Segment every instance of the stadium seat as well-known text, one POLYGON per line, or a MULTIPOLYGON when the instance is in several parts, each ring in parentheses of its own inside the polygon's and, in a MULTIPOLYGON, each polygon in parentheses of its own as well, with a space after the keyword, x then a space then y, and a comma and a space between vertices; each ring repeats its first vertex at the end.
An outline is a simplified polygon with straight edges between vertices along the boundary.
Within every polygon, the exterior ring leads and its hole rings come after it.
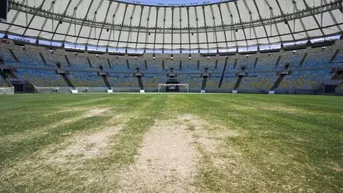
POLYGON ((17 77, 23 79, 27 80, 35 86, 40 87, 67 87, 67 86, 64 80, 61 76, 57 74, 53 71, 45 70, 22 69, 18 69, 16 73, 17 77))

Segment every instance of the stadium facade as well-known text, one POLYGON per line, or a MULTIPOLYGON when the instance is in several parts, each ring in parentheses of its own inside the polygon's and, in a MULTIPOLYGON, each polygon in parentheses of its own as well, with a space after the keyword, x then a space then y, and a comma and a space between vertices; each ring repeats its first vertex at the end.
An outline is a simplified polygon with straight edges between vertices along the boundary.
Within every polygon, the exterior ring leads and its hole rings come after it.
POLYGON ((1 92, 71 92, 154 91, 158 91, 158 84, 164 83, 187 84, 189 91, 200 92, 296 93, 309 94, 326 93, 343 93, 343 50, 343 43, 341 39, 343 25, 342 0, 329 1, 325 0, 234 0, 220 1, 216 0, 198 3, 194 1, 179 3, 160 3, 139 1, 87 0, 27 0, 15 1, 9 0, 7 19, 0 23, 0 35, 2 39, 0 45, 1 92))

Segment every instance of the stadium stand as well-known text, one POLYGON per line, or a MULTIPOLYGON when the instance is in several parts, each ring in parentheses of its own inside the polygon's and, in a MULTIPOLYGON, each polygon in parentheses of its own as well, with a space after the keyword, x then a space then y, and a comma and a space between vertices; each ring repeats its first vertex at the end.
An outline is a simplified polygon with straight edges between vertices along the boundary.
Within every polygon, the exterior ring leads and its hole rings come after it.
POLYGON ((102 77, 99 76, 94 72, 70 72, 70 74, 68 75, 72 83, 77 87, 106 87, 104 81, 103 82, 102 77))
POLYGON ((228 89, 230 92, 233 89, 235 84, 237 80, 237 77, 235 77, 235 74, 226 74, 229 76, 224 78, 222 83, 221 88, 228 89))
POLYGON ((209 60, 199 60, 199 69, 200 71, 204 71, 205 68, 207 68, 213 71, 217 72, 218 70, 216 66, 216 60, 212 60, 208 59, 209 60))
POLYGON ((233 70, 231 69, 234 69, 235 66, 234 66, 236 63, 236 59, 229 57, 229 59, 227 61, 225 70, 227 71, 225 72, 229 72, 233 70))
POLYGON ((96 56, 91 56, 89 57, 91 65, 94 68, 99 68, 101 66, 105 69, 110 69, 110 66, 106 58, 104 58, 96 56))
POLYGON ((162 60, 148 60, 147 63, 147 67, 146 72, 159 72, 163 71, 162 62, 162 60))
POLYGON ((116 74, 117 77, 110 77, 109 80, 113 88, 114 87, 135 87, 135 88, 139 87, 138 82, 136 77, 130 76, 126 76, 123 74, 116 74))
POLYGON ((180 69, 180 62, 178 61, 167 59, 165 60, 164 61, 164 69, 167 69, 168 70, 172 68, 176 71, 179 71, 180 69))
POLYGON ((277 78, 277 76, 275 72, 268 72, 264 73, 249 73, 249 75, 248 77, 244 77, 241 83, 241 84, 240 88, 247 89, 248 89, 269 90, 275 82, 277 78))
POLYGON ((57 74, 53 71, 45 70, 22 69, 17 69, 16 75, 19 78, 27 80, 35 86, 38 87, 67 87, 66 83, 65 82, 61 76, 57 74))
POLYGON ((16 61, 11 54, 9 49, 4 48, 0 48, 0 58, 8 64, 10 65, 10 63, 14 62, 12 63, 16 62, 16 61))
POLYGON ((157 88, 158 84, 165 83, 166 83, 167 79, 166 75, 164 74, 149 74, 147 73, 143 79, 143 82, 146 88, 157 88))
POLYGON ((121 71, 121 72, 130 70, 128 68, 127 61, 124 59, 119 59, 111 58, 110 61, 111 66, 113 70, 117 71, 121 71))
POLYGON ((81 69, 90 68, 90 65, 87 57, 83 56, 79 56, 76 54, 74 55, 69 55, 67 56, 72 67, 73 68, 81 69))
POLYGON ((9 86, 5 80, 0 76, 0 87, 8 87, 9 86))
POLYGON ((304 55, 305 54, 294 52, 292 53, 294 54, 286 54, 281 56, 281 59, 278 65, 278 66, 282 67, 286 65, 287 64, 291 66, 300 66, 301 64, 301 60, 303 59, 304 55))
POLYGON ((59 64, 64 67, 69 67, 68 62, 66 60, 65 56, 63 55, 47 53, 44 53, 43 56, 45 58, 47 65, 54 66, 56 66, 56 64, 59 64))
MULTIPOLYGON (((284 80, 282 82, 280 86, 280 88, 296 89, 319 89, 321 85, 322 82, 329 79, 332 75, 331 70, 326 69, 324 70, 318 70, 298 71, 294 71, 290 76, 286 76, 284 80)), ((329 50, 314 49, 309 52, 307 57, 303 65, 301 66, 311 69, 318 67, 327 67, 332 56, 333 56, 333 51, 329 50)))
MULTIPOLYGON (((145 2, 134 2, 140 4, 139 10, 129 2, 111 2, 108 6, 115 10, 128 10, 132 17, 122 17, 121 25, 107 17, 103 20, 96 16, 98 11, 82 12, 76 7, 68 6, 63 15, 53 7, 61 5, 59 1, 53 1, 50 9, 40 9, 33 0, 24 3, 9 1, 9 21, 0 24, 0 64, 5 71, 10 71, 11 77, 27 78, 32 84, 42 86, 97 87, 139 87, 135 72, 142 73, 143 87, 156 88, 158 83, 168 83, 168 73, 173 70, 176 76, 176 82, 188 84, 195 91, 200 91, 203 81, 202 73, 206 70, 209 76, 206 89, 210 89, 214 92, 229 92, 234 88, 243 92, 255 92, 273 90, 284 93, 294 93, 294 89, 310 89, 320 93, 334 74, 343 66, 343 39, 340 27, 342 19, 342 5, 340 1, 320 2, 308 0, 301 2, 293 1, 294 11, 280 11, 280 6, 290 6, 281 0, 281 5, 264 1, 252 4, 250 9, 244 1, 237 7, 237 11, 223 10, 222 6, 228 7, 234 5, 233 1, 202 2, 208 6, 201 17, 191 17, 189 10, 194 4, 158 4, 159 6, 149 6, 149 11, 138 12, 145 6, 145 2), (177 6, 180 14, 178 19, 172 18, 171 9, 163 9, 164 16, 158 15, 160 6, 165 8, 177 6), (31 18, 30 26, 16 15, 26 14, 33 12, 38 16, 31 18), (300 31, 296 26, 305 19, 308 26, 300 31), (54 25, 54 15, 58 15, 60 20, 58 25, 54 25), (80 18, 85 18, 79 30, 77 22, 80 18), (290 26, 289 22, 279 18, 289 18, 294 26, 290 26), (330 12, 330 17, 316 21, 330 12), (263 15, 257 13, 268 13, 272 10, 276 13, 263 15), (231 17, 233 21, 227 21, 226 17, 231 17), (45 18, 44 26, 40 19, 45 18), (148 18, 159 18, 152 21, 148 18), (330 25, 317 25, 322 24, 330 23, 330 25)), ((96 9, 105 14, 104 1, 80 1, 79 5, 96 9)))
POLYGON ((277 54, 273 53, 274 54, 261 54, 258 56, 258 60, 255 67, 258 69, 268 70, 272 70, 276 69, 276 67, 277 61, 279 56, 277 54))
POLYGON ((143 82, 145 88, 157 88, 158 83, 165 83, 168 79, 166 75, 172 67, 177 75, 177 80, 181 83, 189 84, 191 90, 200 90, 203 80, 200 74, 207 68, 211 76, 207 81, 206 89, 220 89, 230 93, 237 81, 237 73, 247 71, 247 75, 241 79, 238 90, 245 92, 267 92, 274 84, 279 77, 277 73, 285 69, 285 65, 288 64, 291 70, 290 75, 286 75, 280 82, 278 89, 282 89, 286 92, 293 92, 297 89, 306 89, 319 90, 323 87, 323 83, 332 77, 332 66, 342 67, 342 52, 334 46, 327 48, 307 48, 306 50, 251 54, 247 55, 234 55, 225 57, 204 57, 180 60, 160 57, 158 59, 140 58, 135 58, 128 56, 113 57, 112 55, 105 55, 97 56, 87 53, 77 54, 71 53, 61 50, 57 53, 40 49, 35 52, 32 46, 27 50, 18 47, 12 46, 11 50, 1 47, 0 50, 0 58, 6 65, 13 66, 17 66, 16 74, 18 78, 27 80, 37 87, 67 87, 66 81, 52 70, 57 68, 56 63, 62 64, 60 69, 68 71, 67 76, 75 87, 105 87, 104 79, 95 72, 100 71, 99 66, 103 66, 103 70, 109 74, 108 79, 112 87, 121 88, 119 87, 127 88, 131 87, 138 88, 138 80, 133 75, 137 68, 144 73, 143 82), (40 69, 45 67, 54 68, 49 71, 40 69), (96 70, 92 72, 91 73, 90 69, 96 70))
POLYGON ((255 65, 256 56, 255 58, 252 54, 252 56, 247 56, 243 58, 238 59, 236 64, 236 68, 243 68, 241 67, 250 68, 254 68, 254 63, 255 65))
MULTIPOLYGON (((198 64, 198 60, 183 60, 181 61, 182 71, 190 72, 190 71, 194 72, 195 71, 199 71, 198 64)), ((178 61, 177 62, 178 64, 178 61)))
POLYGON ((15 54, 19 61, 20 62, 14 64, 25 66, 38 67, 44 67, 45 65, 39 53, 37 52, 21 50, 14 50, 14 54, 15 54))
POLYGON ((208 78, 207 80, 207 84, 206 84, 208 88, 218 88, 219 83, 220 79, 218 78, 208 78))
POLYGON ((146 69, 144 60, 130 59, 128 60, 129 68, 129 69, 133 69, 134 70, 138 68, 141 70, 142 70, 146 69))

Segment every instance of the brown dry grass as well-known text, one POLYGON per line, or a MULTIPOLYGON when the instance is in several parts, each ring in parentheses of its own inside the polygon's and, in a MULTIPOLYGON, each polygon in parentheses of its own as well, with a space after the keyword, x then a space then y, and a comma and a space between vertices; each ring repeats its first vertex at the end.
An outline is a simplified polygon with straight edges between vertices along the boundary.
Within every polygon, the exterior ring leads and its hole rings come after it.
POLYGON ((227 149, 223 150, 221 145, 222 141, 228 138, 240 136, 240 134, 231 130, 213 125, 194 115, 189 114, 185 114, 173 119, 163 120, 158 120, 148 133, 145 135, 142 147, 137 155, 135 164, 123 169, 120 175, 119 192, 197 192, 202 191, 200 184, 203 167, 219 170, 226 167, 237 170, 237 174, 240 172, 245 172, 247 176, 252 173, 250 166, 242 164, 242 158, 232 148, 228 153, 227 149), (235 159, 230 160, 222 160, 222 155, 227 153, 235 159))
POLYGON ((185 129, 188 127, 174 119, 167 120, 157 121, 151 129, 151 131, 145 135, 144 140, 135 164, 122 170, 119 187, 119 192, 194 192, 195 188, 193 185, 195 176, 197 172, 198 152, 193 144, 193 138, 191 133, 185 129))
POLYGON ((27 139, 43 135, 49 134, 49 130, 50 131, 54 129, 58 129, 74 123, 83 119, 89 118, 91 117, 100 116, 107 111, 111 109, 109 108, 96 108, 89 110, 88 110, 84 108, 69 108, 65 109, 61 109, 60 113, 78 111, 82 111, 82 114, 79 116, 70 118, 66 117, 66 118, 41 128, 37 128, 25 130, 24 132, 19 133, 15 133, 7 136, 5 140, 6 143, 11 143, 18 142, 24 139, 27 139))
POLYGON ((334 166, 332 167, 334 171, 339 172, 343 172, 343 164, 341 165, 337 163, 333 163, 332 165, 334 166))
POLYGON ((66 146, 64 148, 60 148, 56 153, 55 150, 48 152, 44 156, 48 163, 58 164, 65 163, 78 162, 82 161, 106 156, 109 153, 110 139, 113 135, 115 135, 122 129, 123 125, 118 125, 114 126, 110 126, 103 129, 97 132, 85 134, 83 133, 72 137, 65 142, 66 146))
MULTIPOLYGON (((198 165, 197 186, 199 192, 222 192, 229 189, 233 192, 240 192, 242 187, 247 187, 246 190, 252 185, 253 185, 260 176, 258 169, 254 168, 252 164, 242 156, 240 152, 230 146, 227 146, 227 142, 234 138, 244 135, 244 133, 236 131, 224 126, 214 124, 206 121, 200 117, 189 114, 178 117, 181 122, 186 122, 186 125, 191 129, 194 138, 194 142, 197 146, 197 149, 200 156, 200 161, 198 165)), ((263 181, 253 188, 261 192, 265 191, 266 185, 263 181)))

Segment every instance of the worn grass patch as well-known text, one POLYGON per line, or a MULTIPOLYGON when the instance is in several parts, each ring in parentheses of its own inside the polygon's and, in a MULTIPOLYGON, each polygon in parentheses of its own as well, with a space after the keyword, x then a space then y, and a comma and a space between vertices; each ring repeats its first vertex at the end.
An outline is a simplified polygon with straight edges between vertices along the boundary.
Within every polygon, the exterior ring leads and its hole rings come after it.
POLYGON ((194 147, 192 133, 186 130, 187 126, 176 119, 164 120, 156 121, 150 130, 145 136, 137 156, 134 164, 129 166, 121 171, 119 191, 122 192, 190 192, 195 192, 194 177, 197 172, 198 153, 194 147))

